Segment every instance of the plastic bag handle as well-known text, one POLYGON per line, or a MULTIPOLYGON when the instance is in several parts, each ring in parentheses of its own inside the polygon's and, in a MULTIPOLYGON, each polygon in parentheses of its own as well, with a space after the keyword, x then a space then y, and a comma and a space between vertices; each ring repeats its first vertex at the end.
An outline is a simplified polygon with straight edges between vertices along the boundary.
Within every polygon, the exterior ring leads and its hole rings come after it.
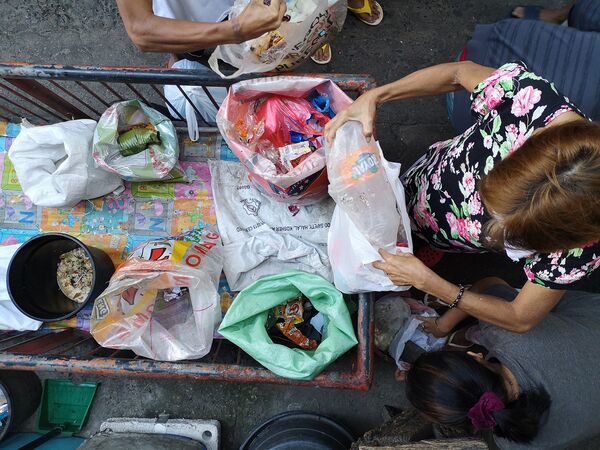
POLYGON ((220 71, 219 64, 220 57, 217 54, 219 51, 218 47, 211 55, 208 61, 209 65, 214 72, 218 74, 221 78, 226 79, 231 79, 236 78, 245 73, 243 68, 238 68, 233 74, 229 75, 225 75, 220 71))
POLYGON ((186 99, 185 113, 188 130, 188 134, 190 139, 194 142, 198 141, 199 137, 198 119, 196 115, 195 111, 190 102, 186 99))

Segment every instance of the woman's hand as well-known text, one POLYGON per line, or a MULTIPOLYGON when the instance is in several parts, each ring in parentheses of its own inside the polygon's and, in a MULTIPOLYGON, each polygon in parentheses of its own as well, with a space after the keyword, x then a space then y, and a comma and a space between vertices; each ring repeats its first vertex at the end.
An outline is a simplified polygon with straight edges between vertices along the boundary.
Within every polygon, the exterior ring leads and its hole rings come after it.
POLYGON ((379 253, 385 261, 377 261, 372 264, 375 268, 382 270, 390 279, 393 283, 399 286, 411 285, 420 290, 424 290, 425 284, 428 279, 436 274, 411 253, 399 253, 394 255, 380 248, 379 253))
POLYGON ((417 317, 417 319, 423 322, 419 327, 424 331, 431 334, 436 337, 439 338, 447 336, 451 332, 452 327, 448 328, 444 321, 444 316, 438 317, 422 317, 417 317))
POLYGON ((369 142, 373 134, 374 123, 376 117, 377 99, 377 95, 375 91, 369 91, 358 98, 354 103, 344 110, 338 113, 325 127, 324 131, 328 144, 331 145, 335 137, 337 130, 344 124, 349 121, 357 121, 361 123, 365 137, 369 142))

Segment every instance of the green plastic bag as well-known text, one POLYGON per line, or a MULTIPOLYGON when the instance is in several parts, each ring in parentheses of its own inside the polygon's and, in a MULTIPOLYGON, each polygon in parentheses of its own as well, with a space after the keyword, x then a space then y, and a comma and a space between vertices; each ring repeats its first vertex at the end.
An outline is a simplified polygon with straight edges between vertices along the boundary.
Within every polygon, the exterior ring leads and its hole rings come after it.
POLYGON ((358 343, 355 335, 348 310, 342 295, 333 285, 320 276, 299 271, 294 271, 262 278, 240 292, 225 316, 219 329, 219 333, 238 346, 264 366, 279 376, 301 380, 311 380, 327 366, 358 343), (265 326, 269 310, 299 295, 304 294, 316 309, 324 314, 327 319, 323 332, 323 340, 315 350, 292 349, 280 344, 275 344, 268 335, 265 326))
POLYGON ((99 167, 119 175, 127 181, 169 181, 176 182, 185 181, 184 172, 179 163, 179 149, 178 140, 175 128, 171 121, 162 114, 138 100, 130 100, 113 104, 102 115, 99 120, 94 133, 93 148, 92 156, 99 167), (122 155, 122 149, 118 141, 119 135, 127 131, 134 125, 149 124, 154 125, 160 141, 158 144, 149 144, 146 150, 126 156, 122 155))

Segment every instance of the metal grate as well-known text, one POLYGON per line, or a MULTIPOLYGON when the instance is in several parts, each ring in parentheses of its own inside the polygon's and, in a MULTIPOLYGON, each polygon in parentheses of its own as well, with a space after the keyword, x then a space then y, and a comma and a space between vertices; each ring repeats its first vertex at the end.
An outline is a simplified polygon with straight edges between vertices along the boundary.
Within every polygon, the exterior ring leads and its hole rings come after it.
MULTIPOLYGON (((246 382, 259 382, 367 390, 372 380, 373 364, 373 347, 372 304, 370 295, 361 293, 358 297, 358 310, 355 323, 359 345, 312 381, 302 382, 279 377, 260 366, 239 348, 225 340, 215 340, 210 353, 201 360, 172 363, 155 361, 139 357, 129 351, 112 350, 100 347, 89 334, 73 329, 60 332, 0 332, 0 369, 63 371, 94 374, 176 378, 246 382)), ((70 119, 89 118, 97 120, 103 111, 114 102, 136 98, 154 107, 169 116, 163 91, 165 85, 175 85, 185 94, 181 87, 187 85, 201 86, 215 106, 216 102, 209 91, 208 87, 228 87, 234 81, 222 79, 215 74, 190 70, 150 68, 38 65, 0 62, 0 120, 19 122, 22 117, 35 124, 48 124, 70 119)), ((302 74, 308 76, 330 78, 353 98, 375 86, 373 78, 367 75, 335 74, 302 74)), ((192 103, 201 127, 215 127, 206 121, 192 103)), ((177 127, 186 127, 182 117, 178 114, 173 119, 177 127)))

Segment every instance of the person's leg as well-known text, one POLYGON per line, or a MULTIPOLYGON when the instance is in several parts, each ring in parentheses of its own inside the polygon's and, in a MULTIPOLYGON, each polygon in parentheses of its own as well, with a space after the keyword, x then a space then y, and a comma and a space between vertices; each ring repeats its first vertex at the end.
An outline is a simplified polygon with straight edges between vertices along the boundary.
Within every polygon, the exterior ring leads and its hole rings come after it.
MULTIPOLYGON (((478 25, 475 30, 467 46, 467 59, 488 67, 498 67, 510 61, 523 61, 531 71, 553 82, 561 93, 565 95, 589 117, 594 120, 600 120, 600 71, 596 69, 600 66, 600 33, 582 32, 572 27, 563 27, 537 21, 525 21, 508 19, 489 25, 478 25)), ((460 107, 456 96, 454 106, 455 110, 460 107)), ((468 111, 466 104, 462 107, 468 111)))
POLYGON ((331 46, 328 42, 321 47, 311 56, 311 60, 316 63, 323 65, 327 64, 331 61, 332 57, 332 51, 331 46))
MULTIPOLYGON (((571 3, 565 7, 558 9, 548 9, 540 8, 538 15, 538 20, 549 23, 560 24, 565 21, 569 17, 569 13, 573 7, 573 3, 571 3)), ((527 18, 527 6, 521 6, 515 8, 512 12, 512 16, 518 18, 527 18)))
POLYGON ((600 1, 596 0, 578 0, 571 10, 569 15, 568 22, 569 26, 576 28, 582 31, 593 31, 600 32, 600 1))
POLYGON ((379 4, 376 0, 348 0, 348 7, 359 19, 365 23, 374 25, 379 23, 381 19, 383 14, 383 10, 379 4))

